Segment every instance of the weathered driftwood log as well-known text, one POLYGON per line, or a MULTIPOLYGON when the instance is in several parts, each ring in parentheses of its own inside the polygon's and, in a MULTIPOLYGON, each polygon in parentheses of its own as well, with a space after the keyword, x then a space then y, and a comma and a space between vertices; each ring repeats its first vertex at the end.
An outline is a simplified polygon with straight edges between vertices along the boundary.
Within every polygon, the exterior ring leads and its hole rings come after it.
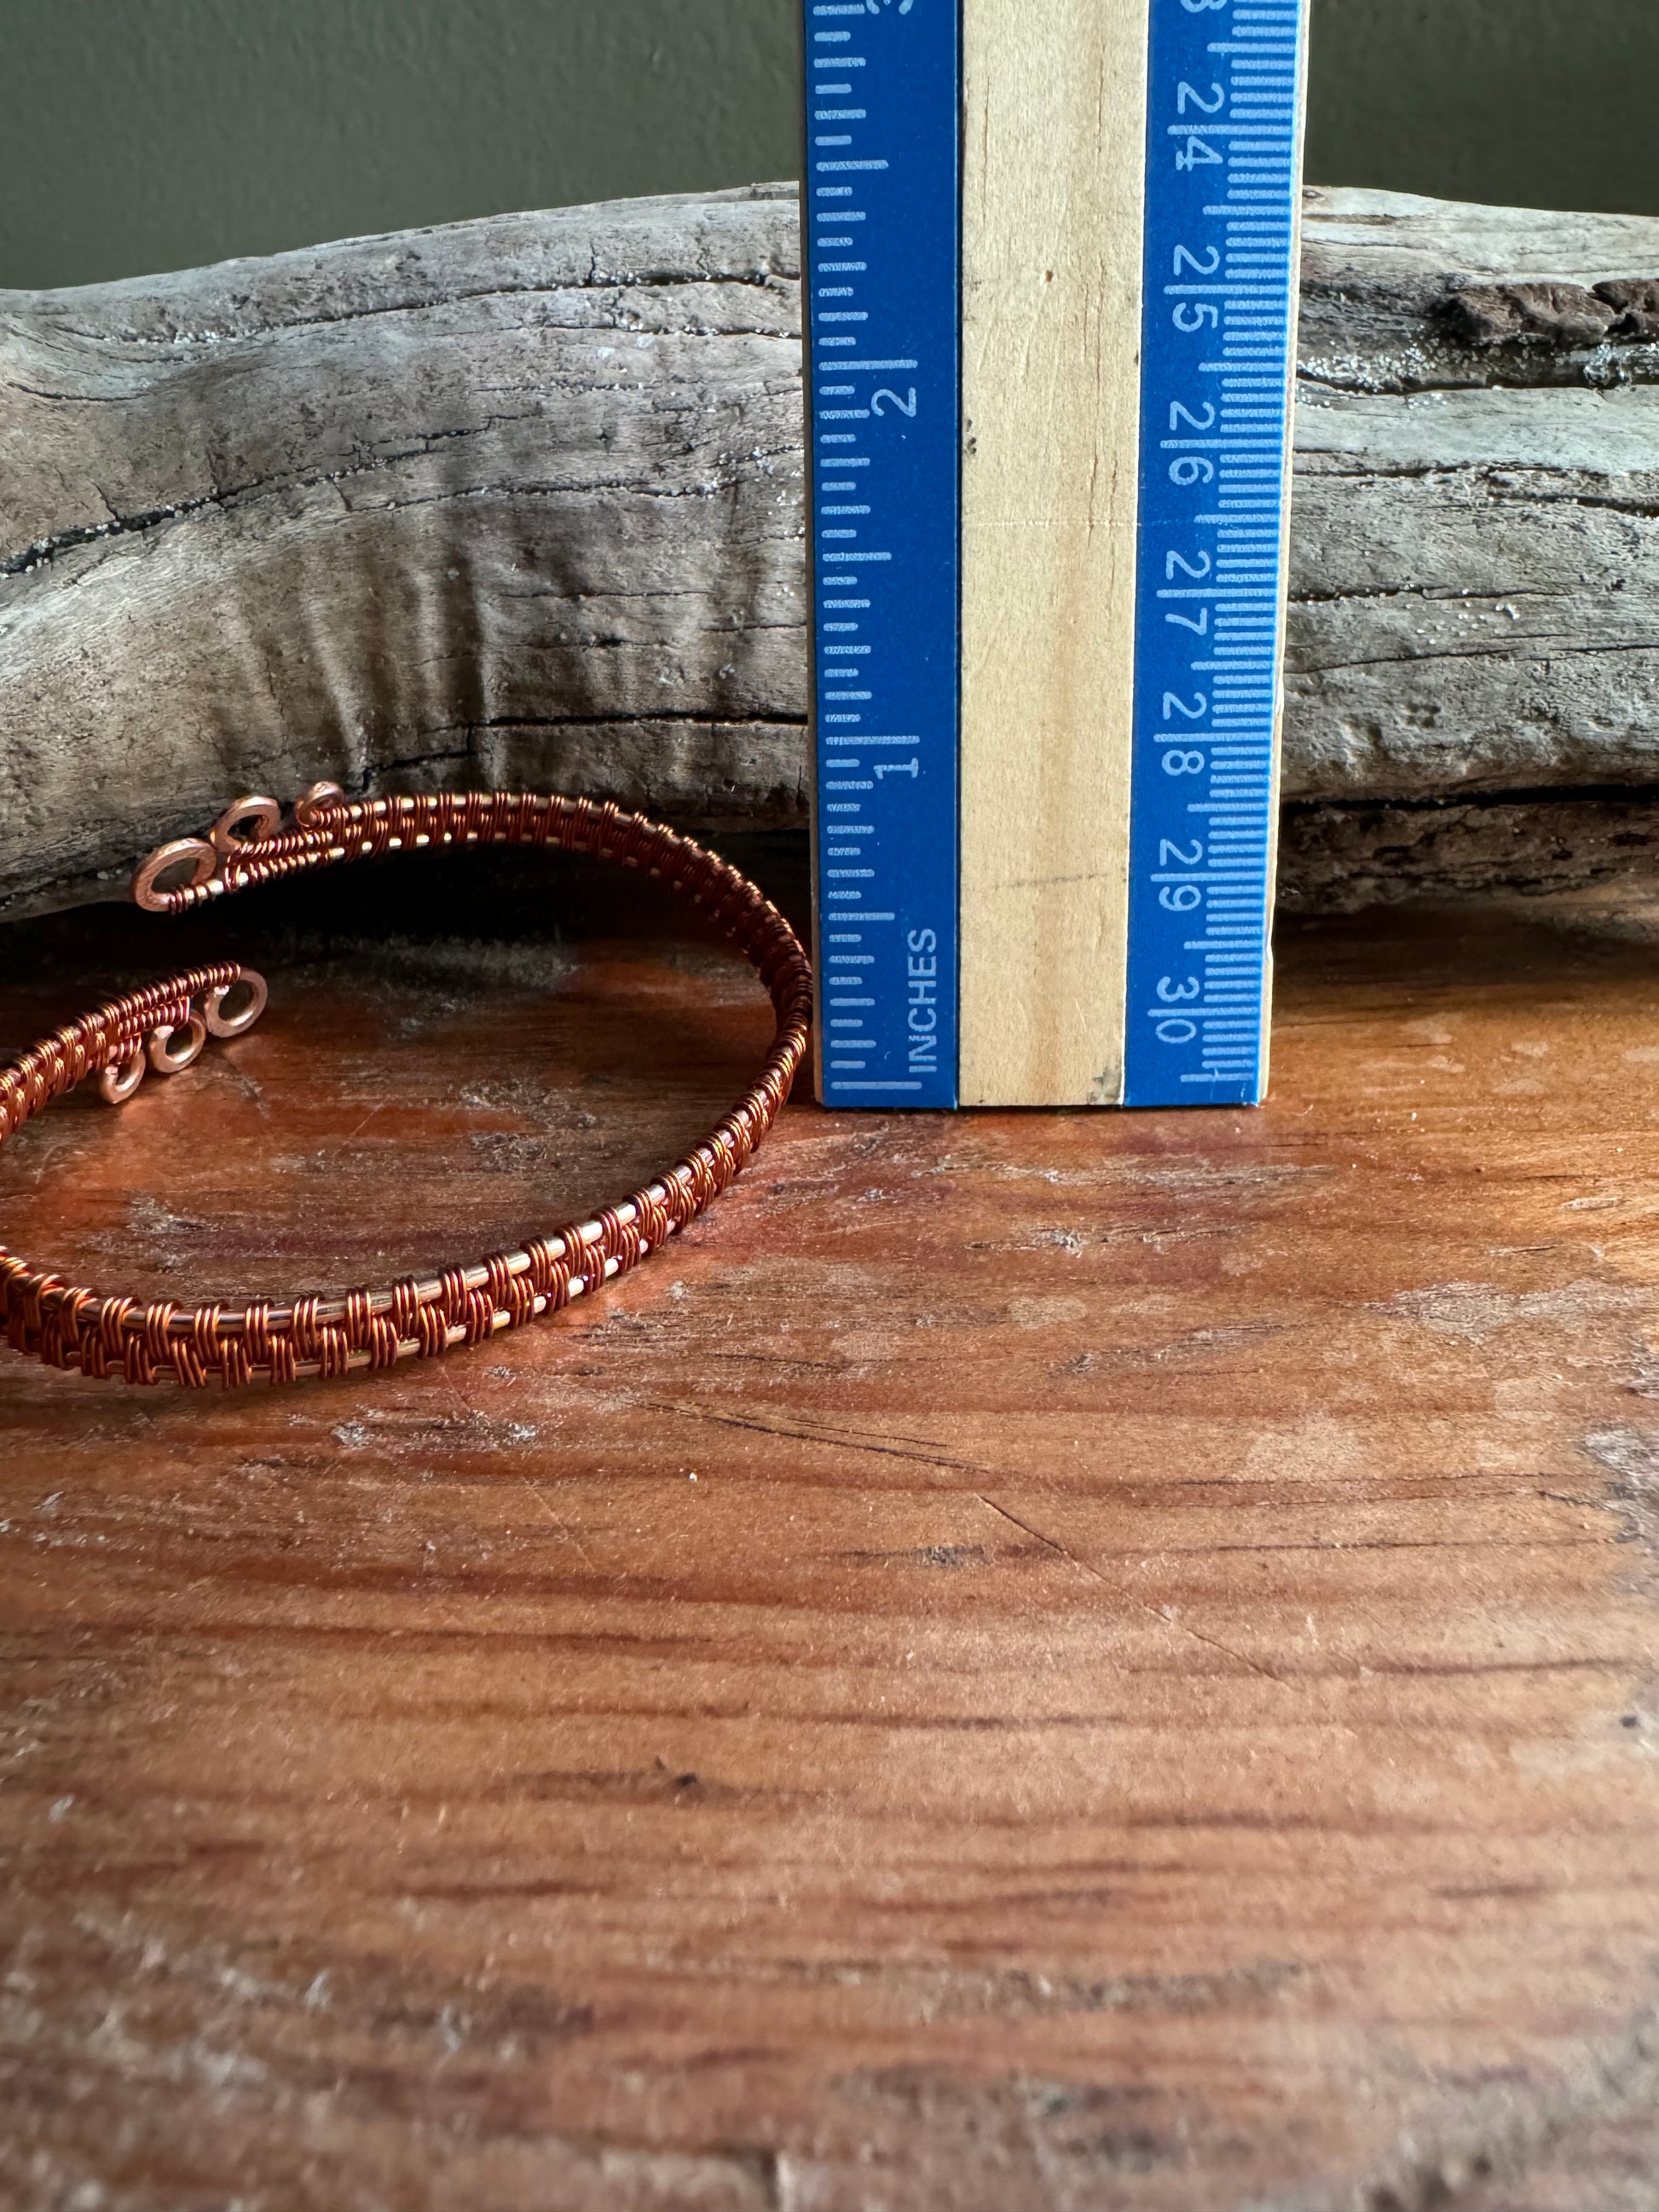
MULTIPOLYGON (((798 245, 793 185, 507 217, 76 291, 0 297, 0 909, 20 913, 114 890, 137 851, 208 817, 238 789, 291 791, 322 773, 380 786, 514 781, 607 793, 716 829, 802 820, 805 763, 798 245)), ((1414 886, 1585 881, 1650 847, 1647 787, 1659 784, 1659 222, 1462 207, 1376 193, 1312 191, 1309 193, 1286 744, 1285 891, 1294 902, 1349 904, 1414 886)))
POLYGON ((1466 206, 1376 192, 1313 191, 1307 194, 1287 676, 1284 894, 1292 904, 1354 905, 1420 889, 1563 887, 1620 871, 1659 851, 1659 221, 1466 206))

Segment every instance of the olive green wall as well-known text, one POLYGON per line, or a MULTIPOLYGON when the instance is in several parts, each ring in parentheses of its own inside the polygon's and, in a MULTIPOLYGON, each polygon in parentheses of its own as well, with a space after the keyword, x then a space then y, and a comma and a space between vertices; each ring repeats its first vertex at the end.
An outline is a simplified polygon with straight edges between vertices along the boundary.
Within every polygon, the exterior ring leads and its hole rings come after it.
MULTIPOLYGON (((793 174, 797 0, 0 0, 0 286, 70 283, 507 209, 793 174)), ((1655 0, 1316 0, 1309 175, 1474 198, 1659 212, 1659 136, 1650 122, 1659 79, 1659 6, 1655 0)))

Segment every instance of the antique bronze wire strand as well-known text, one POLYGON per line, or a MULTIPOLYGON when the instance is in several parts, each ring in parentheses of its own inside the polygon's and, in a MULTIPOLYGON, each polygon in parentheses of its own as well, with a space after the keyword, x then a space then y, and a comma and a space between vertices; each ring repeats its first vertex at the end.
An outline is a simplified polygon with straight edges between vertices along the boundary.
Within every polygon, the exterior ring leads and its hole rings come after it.
MULTIPOLYGON (((610 860, 659 879, 708 915, 744 953, 770 994, 778 1024, 762 1073, 717 1127, 660 1176, 591 1218, 426 1279, 406 1276, 387 1287, 230 1307, 105 1295, 33 1267, 0 1244, 0 1318, 12 1349, 90 1376, 203 1387, 216 1377, 228 1389, 258 1379, 276 1383, 435 1357, 552 1312, 633 1266, 698 1215, 745 1165, 782 1107, 807 1046, 811 966, 788 921, 750 880, 690 838, 613 805, 557 796, 496 793, 349 800, 336 785, 319 784, 301 797, 287 830, 274 800, 239 799, 202 839, 177 839, 149 856, 133 877, 132 896, 146 910, 179 915, 224 895, 333 863, 429 848, 496 843, 550 845, 610 860)), ((251 1026, 266 1003, 264 979, 238 963, 204 964, 106 1003, 34 1046, 0 1073, 0 1145, 45 1105, 91 1076, 112 1104, 132 1097, 149 1068, 167 1075, 192 1064, 210 1036, 237 1036, 251 1026)))

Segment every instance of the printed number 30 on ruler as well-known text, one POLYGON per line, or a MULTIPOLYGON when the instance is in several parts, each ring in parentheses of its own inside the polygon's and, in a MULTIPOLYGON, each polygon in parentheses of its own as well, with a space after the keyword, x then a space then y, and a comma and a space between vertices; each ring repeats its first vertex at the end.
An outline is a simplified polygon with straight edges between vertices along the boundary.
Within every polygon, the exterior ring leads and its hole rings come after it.
POLYGON ((1246 1103, 1261 1097, 1265 1057, 1304 37, 1300 0, 808 0, 806 242, 812 502, 820 1096, 833 1104, 1246 1103))

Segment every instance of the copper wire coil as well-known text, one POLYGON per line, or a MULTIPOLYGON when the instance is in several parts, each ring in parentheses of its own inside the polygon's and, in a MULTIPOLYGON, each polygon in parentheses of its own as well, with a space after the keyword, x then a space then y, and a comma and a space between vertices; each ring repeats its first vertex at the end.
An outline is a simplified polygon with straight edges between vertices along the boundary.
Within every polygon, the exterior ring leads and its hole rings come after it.
MULTIPOLYGON (((275 829, 274 802, 244 799, 222 815, 212 840, 177 840, 141 864, 132 887, 137 902, 153 911, 179 914, 216 896, 343 860, 465 843, 546 843, 639 868, 698 906, 748 957, 772 998, 778 1025, 761 1075, 711 1133, 658 1178, 591 1218, 430 1278, 232 1308, 106 1297, 33 1267, 0 1244, 0 1317, 11 1348, 94 1377, 232 1388, 258 1378, 274 1383, 436 1356, 552 1312, 630 1267, 699 1214, 744 1167, 781 1110, 807 1048, 811 966, 789 924, 752 882, 690 838, 610 804, 532 794, 471 793, 350 801, 325 784, 303 794, 294 829, 251 840, 233 834, 252 820, 258 832, 275 829), (157 890, 156 878, 187 858, 196 879, 170 890, 157 890), (215 854, 216 872, 202 873, 197 848, 215 854)), ((264 1006, 264 979, 228 962, 197 969, 108 1003, 33 1048, 0 1074, 0 1144, 42 1107, 92 1074, 115 1103, 137 1089, 147 1043, 157 1070, 195 1058, 198 1032, 236 1036, 264 1006), (249 988, 248 1006, 226 1018, 225 996, 240 983, 249 988), (186 1028, 193 1048, 185 1057, 156 1044, 186 1028)))

